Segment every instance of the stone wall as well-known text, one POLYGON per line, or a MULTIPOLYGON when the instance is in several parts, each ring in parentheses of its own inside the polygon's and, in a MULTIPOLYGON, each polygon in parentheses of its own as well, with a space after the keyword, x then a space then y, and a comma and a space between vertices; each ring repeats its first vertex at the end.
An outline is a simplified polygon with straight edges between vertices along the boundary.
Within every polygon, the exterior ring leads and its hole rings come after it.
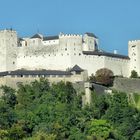
POLYGON ((140 93, 140 79, 136 79, 124 78, 115 78, 113 88, 114 89, 118 91, 126 92, 127 93, 140 93))

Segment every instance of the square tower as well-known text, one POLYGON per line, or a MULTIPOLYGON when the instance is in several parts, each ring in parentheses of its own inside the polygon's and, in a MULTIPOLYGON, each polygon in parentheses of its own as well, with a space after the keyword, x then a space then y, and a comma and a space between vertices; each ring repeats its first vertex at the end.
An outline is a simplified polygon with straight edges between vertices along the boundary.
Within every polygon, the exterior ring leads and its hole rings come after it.
POLYGON ((129 72, 131 76, 131 71, 135 70, 138 74, 140 77, 140 40, 136 40, 134 41, 129 41, 128 46, 128 52, 130 60, 129 72))
POLYGON ((0 72, 5 71, 11 71, 16 69, 17 49, 17 34, 15 30, 14 32, 11 28, 10 30, 4 30, 0 31, 0 72))

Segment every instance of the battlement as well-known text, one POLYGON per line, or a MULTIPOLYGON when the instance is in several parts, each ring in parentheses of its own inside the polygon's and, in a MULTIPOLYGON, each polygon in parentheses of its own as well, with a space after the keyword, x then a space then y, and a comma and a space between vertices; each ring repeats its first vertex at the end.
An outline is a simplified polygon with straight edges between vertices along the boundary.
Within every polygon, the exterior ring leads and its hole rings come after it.
POLYGON ((82 35, 76 34, 65 34, 61 33, 60 32, 59 37, 82 37, 82 35))
POLYGON ((140 43, 140 40, 131 40, 133 41, 129 41, 128 44, 131 45, 135 44, 140 43))
POLYGON ((3 29, 5 30, 0 30, 0 33, 5 33, 5 32, 9 33, 13 32, 11 33, 17 33, 15 30, 11 29, 3 29))

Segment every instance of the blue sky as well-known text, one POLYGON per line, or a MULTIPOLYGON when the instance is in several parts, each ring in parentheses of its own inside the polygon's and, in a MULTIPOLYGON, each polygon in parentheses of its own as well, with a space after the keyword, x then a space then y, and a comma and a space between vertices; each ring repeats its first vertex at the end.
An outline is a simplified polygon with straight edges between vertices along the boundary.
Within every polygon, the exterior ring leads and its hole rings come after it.
POLYGON ((86 32, 92 32, 98 36, 100 40, 100 48, 109 51, 118 50, 119 53, 123 54, 127 54, 127 48, 128 40, 133 40, 140 39, 140 0, 0 0, 0 6, 1 4, 0 13, 0 29, 8 28, 12 28, 18 31, 18 33, 21 37, 30 36, 34 35, 39 29, 39 32, 45 35, 55 35, 60 33, 58 32, 71 33, 76 33, 83 34, 86 32))

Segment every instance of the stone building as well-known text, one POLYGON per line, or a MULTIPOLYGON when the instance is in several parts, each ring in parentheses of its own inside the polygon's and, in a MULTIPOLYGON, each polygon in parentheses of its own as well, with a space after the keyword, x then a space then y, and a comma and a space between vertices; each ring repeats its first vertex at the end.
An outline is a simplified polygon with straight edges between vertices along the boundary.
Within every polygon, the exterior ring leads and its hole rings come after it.
POLYGON ((16 31, 10 30, 1 30, 0 33, 0 72, 9 72, 21 70, 34 71, 46 70, 50 70, 67 71, 71 69, 76 65, 77 65, 82 69, 87 71, 88 75, 94 74, 99 69, 103 68, 107 68, 113 71, 114 75, 128 77, 130 76, 132 70, 136 70, 140 76, 140 41, 135 41, 129 42, 128 50, 129 50, 128 56, 117 54, 116 52, 112 53, 107 52, 99 49, 98 44, 98 38, 92 33, 86 33, 82 36, 83 35, 71 34, 65 34, 61 33, 56 36, 44 36, 40 34, 36 34, 31 37, 21 38, 18 36, 16 31))

